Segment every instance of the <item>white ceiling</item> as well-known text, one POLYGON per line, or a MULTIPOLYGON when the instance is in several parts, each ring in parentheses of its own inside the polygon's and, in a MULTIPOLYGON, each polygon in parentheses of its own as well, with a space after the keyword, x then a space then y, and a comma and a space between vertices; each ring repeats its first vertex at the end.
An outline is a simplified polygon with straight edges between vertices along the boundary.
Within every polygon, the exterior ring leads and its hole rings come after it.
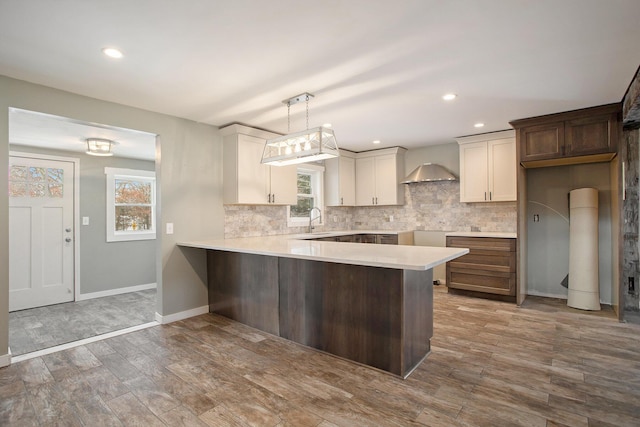
MULTIPOLYGON (((282 100, 306 91, 316 95, 310 104, 310 127, 332 122, 340 147, 358 151, 397 145, 409 148, 451 142, 457 136, 507 129, 510 120, 620 101, 640 62, 640 0, 323 0, 107 0, 1 0, 0 5, 0 74, 102 99, 220 126, 234 121, 286 134, 287 116, 282 100), (107 46, 120 48, 126 57, 116 60, 106 58, 100 50, 107 46), (449 104, 440 98, 449 91, 460 95, 449 104), (479 120, 487 125, 481 131, 472 126, 479 120), (383 141, 376 147, 370 142, 376 139, 383 141)), ((292 106, 292 132, 305 128, 304 103, 292 106)))
POLYGON ((15 108, 11 108, 9 112, 9 141, 13 144, 31 146, 76 152, 87 152, 86 138, 99 138, 112 140, 115 144, 113 148, 114 156, 155 161, 155 149, 156 135, 145 132, 92 123, 81 122, 57 116, 29 111, 15 108))

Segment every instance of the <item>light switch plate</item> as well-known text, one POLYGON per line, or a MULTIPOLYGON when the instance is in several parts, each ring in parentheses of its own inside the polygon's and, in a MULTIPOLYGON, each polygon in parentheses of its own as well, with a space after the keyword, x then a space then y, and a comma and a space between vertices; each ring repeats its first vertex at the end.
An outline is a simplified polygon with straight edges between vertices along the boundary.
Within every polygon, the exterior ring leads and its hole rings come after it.
POLYGON ((166 234, 173 234, 174 230, 173 227, 173 223, 166 223, 166 234))
POLYGON ((88 216, 83 216, 82 219, 82 225, 88 225, 90 224, 90 220, 88 216))

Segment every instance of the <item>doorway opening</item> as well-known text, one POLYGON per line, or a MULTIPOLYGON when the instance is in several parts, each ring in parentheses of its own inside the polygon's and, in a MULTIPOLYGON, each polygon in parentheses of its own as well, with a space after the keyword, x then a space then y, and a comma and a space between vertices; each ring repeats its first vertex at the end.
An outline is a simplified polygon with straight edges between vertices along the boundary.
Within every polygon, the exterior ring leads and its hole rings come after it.
POLYGON ((9 168, 9 244, 10 284, 9 345, 13 356, 21 355, 155 321, 156 291, 155 197, 155 168, 156 134, 81 121, 68 118, 14 108, 9 108, 10 163, 9 168), (87 140, 95 138, 115 142, 112 156, 94 156, 87 153, 87 140), (125 239, 108 239, 109 230, 125 239), (114 177, 106 172, 115 170, 127 172, 114 177), (110 178, 112 191, 107 191, 110 178))

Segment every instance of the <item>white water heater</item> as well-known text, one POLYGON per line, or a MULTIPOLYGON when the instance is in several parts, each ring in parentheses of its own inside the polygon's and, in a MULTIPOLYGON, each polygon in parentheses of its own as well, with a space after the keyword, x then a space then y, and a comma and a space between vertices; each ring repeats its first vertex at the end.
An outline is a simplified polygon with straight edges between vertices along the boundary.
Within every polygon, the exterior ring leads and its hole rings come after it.
POLYGON ((571 307, 586 310, 600 310, 599 282, 598 231, 598 191, 593 188, 582 188, 570 191, 569 272, 568 295, 567 305, 571 307))

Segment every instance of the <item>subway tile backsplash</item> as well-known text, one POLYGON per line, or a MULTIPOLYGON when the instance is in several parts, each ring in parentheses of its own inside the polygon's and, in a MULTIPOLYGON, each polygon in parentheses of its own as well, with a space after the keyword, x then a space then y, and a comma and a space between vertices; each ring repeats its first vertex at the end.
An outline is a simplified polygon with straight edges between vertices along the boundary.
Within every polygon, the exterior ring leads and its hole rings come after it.
MULTIPOLYGON (((461 203, 459 199, 459 181, 411 184, 405 186, 405 206, 349 207, 327 207, 323 213, 324 225, 315 231, 344 230, 426 230, 451 231, 517 232, 517 207, 515 202, 461 203)), ((286 217, 287 208, 282 206, 225 205, 225 238, 302 233, 307 232, 306 227, 288 227, 286 217)))

